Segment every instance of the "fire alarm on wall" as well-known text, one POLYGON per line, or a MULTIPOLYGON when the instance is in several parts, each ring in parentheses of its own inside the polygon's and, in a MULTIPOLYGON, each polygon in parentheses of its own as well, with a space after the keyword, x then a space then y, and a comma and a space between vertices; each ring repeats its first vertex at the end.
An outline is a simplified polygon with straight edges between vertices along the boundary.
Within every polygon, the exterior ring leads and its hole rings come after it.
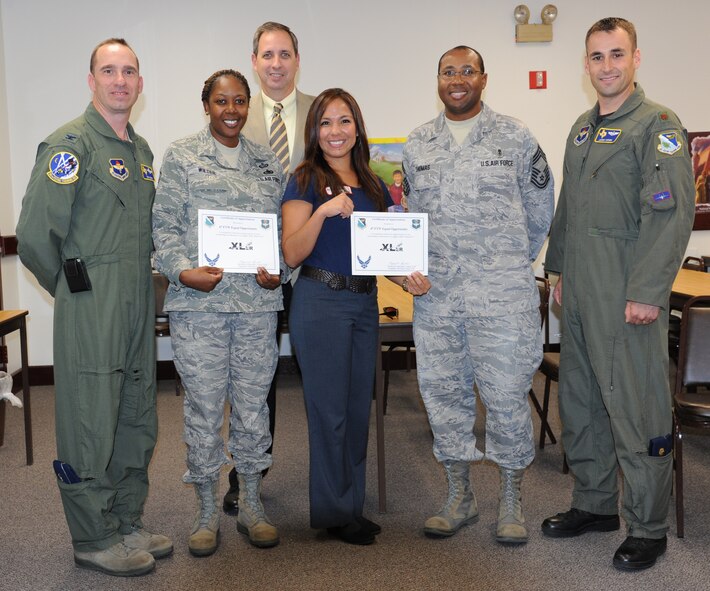
POLYGON ((529 89, 547 89, 547 75, 546 71, 529 71, 529 89))

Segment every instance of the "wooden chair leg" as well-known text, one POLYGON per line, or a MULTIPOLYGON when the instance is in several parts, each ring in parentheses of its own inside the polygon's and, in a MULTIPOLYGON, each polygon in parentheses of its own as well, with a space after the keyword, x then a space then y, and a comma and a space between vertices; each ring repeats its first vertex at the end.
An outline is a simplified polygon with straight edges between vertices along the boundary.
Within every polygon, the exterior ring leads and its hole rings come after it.
POLYGON ((4 445, 5 422, 6 406, 6 401, 4 400, 0 402, 0 446, 4 445))
POLYGON ((543 408, 540 404, 533 390, 529 389, 529 396, 532 403, 541 420, 540 448, 543 449, 544 445, 545 435, 549 436, 551 442, 556 444, 556 439, 549 425, 544 417, 544 413, 543 408))
POLYGON ((548 422, 549 403, 551 384, 551 378, 547 377, 546 378, 543 401, 541 420, 545 429, 541 428, 540 449, 543 449, 545 442, 544 433, 547 432, 552 444, 556 444, 557 440, 553 434, 548 422))
POLYGON ((384 357, 385 361, 383 369, 384 371, 383 401, 383 414, 386 415, 387 411, 388 395, 389 377, 391 360, 391 356, 393 348, 390 346, 387 351, 384 357))
POLYGON ((677 531, 677 537, 684 538, 684 526, 683 471, 682 444, 682 433, 680 425, 674 416, 674 456, 675 478, 675 495, 677 531))

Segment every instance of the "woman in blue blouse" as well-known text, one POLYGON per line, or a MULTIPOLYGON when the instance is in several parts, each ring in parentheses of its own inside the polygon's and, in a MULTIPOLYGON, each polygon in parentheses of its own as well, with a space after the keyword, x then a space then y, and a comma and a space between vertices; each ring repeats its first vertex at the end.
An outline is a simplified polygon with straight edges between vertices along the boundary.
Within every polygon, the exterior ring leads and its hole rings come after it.
POLYGON ((331 535, 351 544, 371 544, 380 530, 379 526, 363 517, 368 429, 375 370, 378 323, 377 289, 375 276, 355 276, 351 275, 350 216, 353 211, 384 211, 392 204, 386 187, 369 168, 369 146, 361 112, 353 96, 341 89, 328 89, 319 95, 311 106, 305 126, 305 158, 289 182, 282 203, 283 236, 282 247, 285 260, 292 268, 302 265, 300 276, 294 287, 290 316, 290 335, 302 373, 310 442, 310 515, 312 528, 326 528, 331 535))

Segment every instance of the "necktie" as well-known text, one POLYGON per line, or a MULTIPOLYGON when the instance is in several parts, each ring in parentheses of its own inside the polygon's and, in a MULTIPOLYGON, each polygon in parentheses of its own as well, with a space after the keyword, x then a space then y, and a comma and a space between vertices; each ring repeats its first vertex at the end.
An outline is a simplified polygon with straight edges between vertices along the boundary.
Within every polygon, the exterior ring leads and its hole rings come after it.
POLYGON ((270 135, 270 146, 283 167, 284 173, 287 174, 289 170, 289 166, 290 162, 288 141, 285 124, 281 116, 281 112, 284 106, 280 103, 275 103, 271 122, 270 135))

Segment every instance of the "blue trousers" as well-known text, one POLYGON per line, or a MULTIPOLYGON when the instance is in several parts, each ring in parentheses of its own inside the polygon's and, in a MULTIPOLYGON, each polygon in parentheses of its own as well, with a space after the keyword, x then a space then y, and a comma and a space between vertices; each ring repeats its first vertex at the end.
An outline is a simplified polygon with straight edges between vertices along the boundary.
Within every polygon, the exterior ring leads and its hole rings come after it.
POLYGON ((310 519, 312 528, 343 526, 361 516, 365 498, 365 475, 369 420, 375 372, 378 320, 376 290, 369 294, 333 290, 323 283, 301 276, 295 284, 290 314, 290 333, 302 374, 309 433, 310 461, 310 519))

